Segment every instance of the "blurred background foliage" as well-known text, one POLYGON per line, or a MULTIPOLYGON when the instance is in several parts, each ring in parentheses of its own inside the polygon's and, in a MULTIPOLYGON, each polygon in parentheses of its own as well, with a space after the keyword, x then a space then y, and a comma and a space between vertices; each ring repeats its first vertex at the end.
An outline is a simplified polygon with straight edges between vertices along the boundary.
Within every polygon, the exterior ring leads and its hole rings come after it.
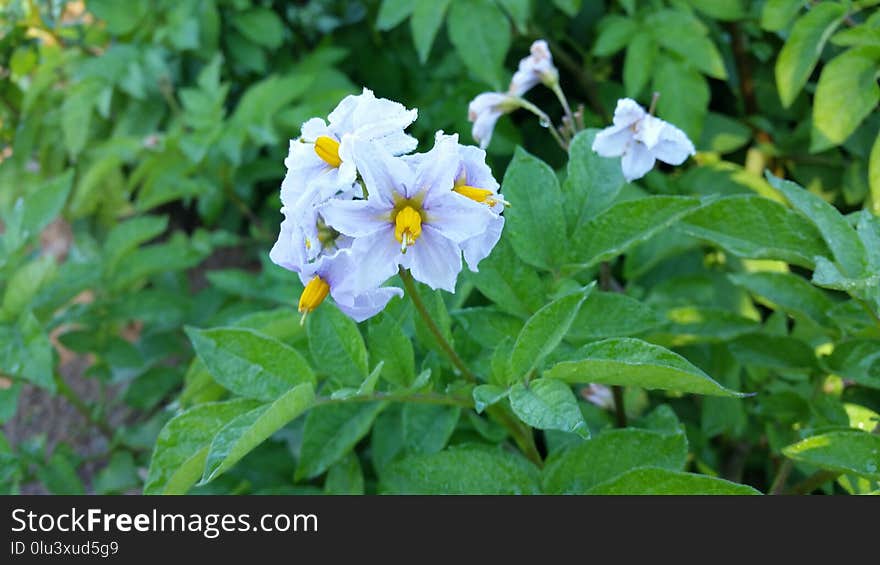
MULTIPOLYGON (((194 356, 182 327, 250 326, 309 351, 292 307, 301 289, 296 278, 267 262, 280 218, 278 192, 289 141, 308 117, 325 115, 344 96, 365 87, 420 111, 413 133, 426 149, 436 129, 459 133, 464 143, 471 143, 467 104, 480 91, 504 89, 517 62, 538 37, 549 40, 567 94, 582 103, 588 127, 605 127, 618 97, 631 96, 645 103, 659 91, 658 115, 684 129, 697 145, 698 157, 679 176, 656 170, 624 194, 757 194, 784 202, 763 177, 764 169, 794 180, 844 212, 880 211, 880 156, 877 73, 880 60, 880 15, 871 1, 621 0, 316 0, 298 3, 279 0, 10 0, 0 6, 0 296, 0 422, 0 487, 5 492, 139 492, 159 430, 178 410, 227 395, 194 356)), ((757 402, 666 397, 689 433, 691 468, 768 490, 784 446, 799 438, 796 429, 859 423, 870 431, 880 410, 879 376, 858 377, 869 386, 845 386, 848 352, 862 346, 874 356, 880 335, 875 319, 855 302, 801 288, 809 310, 781 308, 759 277, 728 278, 740 260, 673 230, 633 249, 613 266, 628 293, 654 310, 620 310, 644 323, 656 342, 676 348, 731 389, 782 374, 757 402), (859 338, 837 357, 832 377, 806 379, 827 336, 859 338), (785 346, 809 358, 806 368, 740 338, 757 329, 798 341, 785 346)), ((222 492, 270 491, 291 487, 303 430, 294 424, 209 488, 222 492)), ((501 119, 488 154, 500 180, 517 144, 560 170, 567 160, 535 121, 517 114, 501 119)), ((357 490, 360 466, 350 449, 335 459, 326 483, 357 490)), ((641 390, 631 389, 628 403, 636 418, 658 403, 641 390)), ((877 483, 844 476, 834 488, 867 493, 877 483)), ((534 92, 534 102, 560 116, 550 92, 534 92)), ((602 328, 574 336, 575 343, 615 334, 602 328)), ((465 314, 454 331, 467 351, 465 314)), ((446 297, 450 310, 462 307, 464 297, 446 297)), ((441 364, 422 341, 428 364, 441 364)), ((304 481, 297 488, 304 492, 324 483, 304 481)), ((783 263, 760 271, 790 271, 783 263)))

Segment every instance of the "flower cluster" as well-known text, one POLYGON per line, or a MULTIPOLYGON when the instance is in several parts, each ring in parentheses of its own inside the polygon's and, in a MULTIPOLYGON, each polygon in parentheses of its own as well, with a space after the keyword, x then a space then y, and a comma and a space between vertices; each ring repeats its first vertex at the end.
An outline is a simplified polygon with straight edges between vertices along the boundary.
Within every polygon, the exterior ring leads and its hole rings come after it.
POLYGON ((417 112, 387 99, 377 98, 366 88, 361 94, 348 96, 329 114, 327 122, 317 117, 302 124, 301 137, 291 141, 281 193, 283 220, 278 238, 269 255, 274 263, 298 273, 305 287, 298 304, 304 317, 330 295, 342 311, 359 322, 380 312, 392 297, 404 294, 400 288, 382 286, 402 268, 408 269, 413 278, 435 289, 453 290, 464 259, 471 271, 490 253, 502 234, 504 201, 498 193, 499 186, 486 163, 484 150, 459 144, 457 135, 436 134, 434 147, 425 154, 411 154, 418 142, 403 131, 417 118, 417 112))

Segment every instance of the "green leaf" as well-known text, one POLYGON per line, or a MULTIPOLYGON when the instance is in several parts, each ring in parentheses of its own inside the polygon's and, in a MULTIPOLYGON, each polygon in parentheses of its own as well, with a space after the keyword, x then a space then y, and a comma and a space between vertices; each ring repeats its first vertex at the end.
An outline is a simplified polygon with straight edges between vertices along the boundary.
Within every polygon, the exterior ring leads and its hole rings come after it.
POLYGON ((601 157, 591 149, 598 129, 587 129, 577 134, 570 144, 569 152, 568 175, 562 187, 570 231, 577 231, 581 226, 609 207, 614 201, 626 183, 618 160, 601 157))
POLYGON ((479 385, 474 388, 472 393, 475 405, 475 409, 477 413, 481 413, 488 407, 498 402, 504 398, 509 394, 509 389, 494 385, 489 384, 485 385, 479 385))
POLYGON ((675 10, 661 10, 653 14, 650 20, 650 29, 658 43, 666 49, 677 54, 690 63, 699 71, 711 77, 724 80, 728 77, 720 54, 712 41, 707 36, 707 28, 696 18, 684 12, 675 10))
POLYGON ((132 453, 125 451, 117 451, 112 456, 107 466, 96 475, 92 486, 97 494, 124 494, 128 491, 136 490, 142 485, 132 453))
POLYGON ((783 449, 783 454, 793 460, 842 473, 852 473, 875 480, 880 480, 880 436, 862 431, 835 431, 809 437, 783 449))
POLYGON ((168 221, 167 216, 142 215, 133 218, 116 225, 108 234, 104 244, 104 262, 107 272, 113 272, 120 261, 142 244, 160 235, 167 229, 168 221))
POLYGON ((559 456, 548 461, 543 473, 543 489, 547 494, 583 494, 596 486, 635 468, 648 466, 677 471, 684 469, 688 451, 687 440, 683 432, 669 433, 628 428, 606 431, 587 441, 575 444, 564 451, 559 456))
POLYGON ((546 430, 558 430, 575 433, 586 439, 590 438, 590 432, 579 408, 577 400, 571 390, 569 385, 554 379, 539 378, 531 381, 527 384, 517 383, 510 388, 509 398, 511 407, 516 415, 525 423, 534 428, 546 430))
POLYGON ((43 286, 53 278, 57 271, 55 260, 51 255, 46 254, 38 257, 16 270, 8 280, 2 299, 2 306, 0 306, 0 319, 10 320, 15 318, 25 310, 43 286))
POLYGON ((541 365, 543 361, 559 344, 566 335, 582 304, 593 290, 595 282, 583 289, 558 299, 543 307, 528 320, 519 334, 514 344, 510 360, 511 379, 522 378, 541 365))
POLYGON ((737 195, 719 199, 703 207, 682 220, 681 225, 688 234, 710 241, 739 256, 755 259, 775 259, 810 268, 814 266, 814 257, 829 254, 828 250, 817 229, 801 215, 772 200, 750 195, 737 195), (773 229, 766 228, 773 225, 773 229))
POLYGON ((528 24, 531 14, 531 0, 499 0, 500 5, 503 7, 515 24, 517 30, 523 33, 527 32, 528 24))
POLYGON ((878 69, 880 65, 880 47, 862 47, 848 50, 830 61, 824 66, 817 85, 813 108, 813 126, 829 141, 838 145, 844 142, 876 107, 880 98, 880 87, 877 83, 878 69))
POLYGON ((136 29, 146 16, 149 9, 149 3, 145 0, 133 0, 121 3, 116 0, 88 0, 87 5, 89 11, 102 20, 106 21, 107 31, 113 34, 124 35, 136 29))
POLYGON ((37 477, 50 493, 56 495, 85 495, 85 488, 77 473, 76 467, 70 457, 61 449, 56 449, 46 464, 37 469, 37 477))
POLYGON ((876 216, 880 216, 880 136, 879 135, 873 144, 869 157, 868 168, 868 175, 871 198, 870 203, 871 212, 876 216))
POLYGON ((746 0, 688 0, 689 4, 701 12, 717 20, 730 21, 740 19, 746 17, 748 13, 746 0))
POLYGON ((324 485, 324 492, 328 494, 346 494, 353 495, 364 494, 364 479, 362 470, 359 459, 354 453, 351 453, 329 469, 324 485))
POLYGON ((846 6, 836 3, 824 2, 813 6, 804 16, 797 20, 776 61, 775 72, 776 81, 783 106, 787 107, 791 105, 806 83, 820 57, 826 42, 845 16, 846 6))
POLYGON ((828 325, 829 321, 826 312, 833 306, 833 302, 822 290, 818 289, 803 278, 789 273, 775 272, 754 272, 752 273, 740 273, 728 275, 730 279, 735 284, 744 288, 754 295, 762 297, 772 306, 780 308, 788 312, 803 314, 820 324, 828 325))
POLYGON ((593 54, 602 57, 606 57, 614 54, 621 50, 629 44, 639 31, 639 25, 634 19, 614 14, 612 14, 602 19, 598 27, 598 33, 593 48, 593 54))
POLYGON ((539 268, 550 270, 562 261, 565 239, 563 196, 556 174, 547 164, 518 147, 503 179, 502 188, 504 196, 512 205, 505 213, 506 220, 505 233, 516 253, 524 262, 539 268))
POLYGON ((385 407, 385 402, 372 402, 368 403, 351 403, 333 404, 316 407, 307 414, 305 425, 300 459, 296 474, 296 480, 314 478, 322 473, 348 453, 369 431, 375 418, 385 407))
POLYGON ((402 422, 405 441, 405 447, 411 454, 424 454, 438 452, 444 448, 455 429, 459 419, 461 409, 456 406, 429 405, 409 403, 404 405, 402 411, 402 422))
POLYGON ((710 476, 652 467, 647 467, 633 470, 596 486, 587 492, 588 494, 601 495, 759 495, 761 492, 749 486, 710 476))
POLYGON ((61 109, 61 127, 64 143, 71 158, 75 160, 84 149, 89 136, 93 111, 96 98, 103 86, 98 80, 88 80, 76 84, 68 89, 68 93, 64 98, 61 109))
POLYGON ((853 381, 863 386, 880 389, 880 340, 854 339, 836 344, 831 355, 824 360, 829 369, 839 376, 853 381))
POLYGON ((259 404, 253 400, 237 399, 232 401, 201 404, 174 417, 163 427, 156 441, 144 490, 144 494, 184 494, 201 478, 212 439, 222 427, 240 415, 256 408, 259 404))
POLYGON ((755 333, 741 336, 729 342, 728 346, 735 357, 745 365, 782 369, 812 369, 817 368, 817 362, 812 348, 801 340, 791 337, 755 333))
POLYGON ((634 37, 627 48, 623 66, 623 78, 626 95, 634 98, 639 96, 653 74, 656 59, 659 47, 653 37, 649 34, 640 33, 634 37))
POLYGON ((279 341, 249 329, 227 327, 205 330, 188 327, 186 331, 198 355, 218 383, 238 395, 267 402, 276 400, 297 385, 316 382, 316 377, 305 359, 294 349, 279 341))
POLYGON ((515 253, 509 237, 503 235, 489 257, 480 262, 478 273, 468 273, 476 288, 500 308, 511 314, 521 317, 527 317, 544 305, 544 294, 541 280, 535 269, 525 264, 515 253))
POLYGON ((314 385, 307 382, 294 387, 269 404, 261 406, 234 418, 219 430, 211 443, 206 459, 201 484, 209 482, 229 469, 242 458, 277 431, 307 410, 314 401, 314 385))
POLYGON ((593 291, 583 304, 573 322, 566 337, 570 341, 582 342, 609 337, 621 337, 634 335, 646 332, 656 328, 665 322, 664 318, 650 306, 626 295, 618 293, 593 291))
POLYGON ((307 317, 307 328, 309 349, 319 372, 337 380, 348 386, 359 386, 369 373, 367 350, 357 324, 335 307, 325 303, 307 317))
POLYGON ((451 7, 447 23, 449 38, 467 68, 478 78, 496 89, 501 91, 502 81, 502 66, 511 41, 509 21, 496 3, 482 0, 456 0, 451 7))
POLYGON ((411 14, 415 6, 414 0, 382 0, 376 23, 377 30, 384 31, 390 30, 398 25, 411 14))
POLYGON ((804 5, 803 0, 767 0, 762 8, 761 19, 761 27, 766 30, 771 31, 779 31, 787 27, 804 5))
POLYGON ((415 363, 413 347, 410 339, 403 331, 399 323, 386 313, 370 320, 367 340, 371 357, 374 362, 383 362, 381 376, 388 382, 400 387, 405 387, 411 384, 415 376, 415 363))
POLYGON ((612 385, 637 386, 649 389, 661 389, 687 393, 734 397, 740 397, 745 395, 725 388, 677 353, 635 338, 613 338, 583 346, 572 356, 575 360, 561 362, 544 372, 545 377, 558 379, 570 383, 596 383, 612 385))
POLYGON ((0 372, 23 379, 54 393, 56 389, 53 352, 54 350, 44 327, 35 317, 32 312, 26 311, 18 320, 15 326, 0 325, 0 372))
POLYGON ((523 328, 523 322, 518 318, 498 311, 491 307, 477 307, 457 311, 453 313, 454 318, 459 322, 469 337, 481 346, 492 349, 501 341, 506 338, 515 338, 523 328))
POLYGON ((536 494, 539 490, 539 472, 534 466, 519 455, 503 451, 502 449, 476 445, 454 447, 434 454, 412 456, 387 466, 381 477, 380 492, 394 494, 536 494))
POLYGON ((410 22, 413 38, 420 61, 424 64, 427 60, 436 35, 444 19, 450 0, 441 0, 425 1, 416 1, 410 22))
POLYGON ((237 13, 231 18, 231 22, 239 32, 249 40, 258 45, 272 49, 277 49, 283 43, 284 35, 284 24, 275 12, 267 8, 256 8, 237 13))
POLYGON ((704 121, 707 114, 710 93, 707 81, 699 72, 681 62, 662 58, 654 71, 653 89, 660 94, 657 105, 657 116, 680 128, 693 140, 700 140, 704 121))
POLYGON ((582 0, 553 0, 553 2, 557 8, 569 16, 574 16, 580 11, 582 0))
POLYGON ((25 237, 39 233, 62 212, 73 185, 74 171, 70 168, 66 172, 48 179, 40 184, 34 193, 28 195, 24 203, 22 226, 25 230, 25 237))
POLYGON ((677 221, 700 205, 699 200, 694 198, 677 196, 650 196, 643 199, 619 202, 583 225, 572 235, 569 251, 570 268, 584 269, 613 258, 623 253, 631 247, 646 240, 677 221))
POLYGON ((843 274, 853 277, 864 273, 867 261, 866 250, 856 232, 838 210, 820 197, 803 188, 795 183, 774 176, 768 172, 766 176, 771 185, 782 193, 793 206, 811 220, 815 224, 839 265, 843 268, 843 274))

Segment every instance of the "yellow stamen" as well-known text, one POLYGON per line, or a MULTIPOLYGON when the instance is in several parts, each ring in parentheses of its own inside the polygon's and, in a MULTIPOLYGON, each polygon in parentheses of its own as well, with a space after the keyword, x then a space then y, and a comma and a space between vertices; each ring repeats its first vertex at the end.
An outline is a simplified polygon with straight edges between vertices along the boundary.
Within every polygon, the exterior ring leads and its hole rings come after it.
POLYGON ((305 287, 300 297, 298 309, 302 315, 301 324, 305 322, 306 316, 320 305, 328 295, 330 288, 329 284, 319 276, 315 275, 305 287))
POLYGON ((510 205, 497 194, 492 192, 491 190, 479 188, 467 185, 458 185, 453 190, 462 195, 479 203, 483 203, 491 207, 501 201, 506 206, 510 205))
POLYGON ((334 139, 328 136, 319 136, 315 142, 315 151, 318 156, 332 167, 339 167, 342 161, 339 155, 339 151, 340 143, 334 139))
POLYGON ((408 246, 412 246, 421 234, 421 227, 422 219, 420 214, 411 206, 407 205, 398 212, 395 218, 395 237, 401 244, 401 252, 405 253, 408 246))
POLYGON ((480 203, 487 203, 487 199, 493 194, 491 190, 465 185, 455 186, 453 190, 458 193, 468 198, 480 203))

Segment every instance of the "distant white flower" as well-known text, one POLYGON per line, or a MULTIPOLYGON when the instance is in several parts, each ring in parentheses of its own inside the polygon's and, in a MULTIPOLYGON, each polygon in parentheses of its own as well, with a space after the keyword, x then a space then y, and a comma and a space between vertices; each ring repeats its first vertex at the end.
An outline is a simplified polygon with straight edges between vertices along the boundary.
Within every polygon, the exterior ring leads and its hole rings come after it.
POLYGON ((386 287, 371 289, 358 293, 354 292, 351 282, 357 265, 349 249, 342 249, 323 257, 300 273, 300 278, 304 286, 299 302, 299 312, 303 315, 303 319, 323 302, 329 294, 341 311, 356 321, 360 322, 373 316, 381 311, 394 296, 403 296, 403 291, 395 287, 386 287))
POLYGON ((542 83, 552 89, 558 83, 559 77, 558 70, 554 65, 550 50, 546 41, 542 39, 534 41, 530 49, 530 55, 520 61, 518 69, 512 78, 510 85, 509 92, 517 96, 521 96, 537 84, 542 83))
POLYGON ((497 121, 502 115, 510 112, 519 107, 518 97, 506 93, 492 92, 487 92, 479 95, 470 102, 468 109, 468 119, 473 123, 472 136, 479 144, 481 149, 485 149, 489 144, 497 121))
POLYGON ((497 216, 487 206, 453 191, 460 161, 456 136, 441 136, 436 142, 434 148, 417 161, 394 157, 374 144, 360 143, 357 148, 358 167, 368 191, 368 200, 330 201, 319 210, 329 226, 353 239, 351 250, 358 266, 354 285, 354 293, 376 287, 398 271, 398 266, 409 269, 414 278, 435 289, 439 288, 454 292, 456 278, 461 269, 462 242, 484 233, 497 216))
POLYGON ((581 395, 589 402, 601 408, 608 409, 614 408, 615 404, 611 388, 605 385, 593 383, 590 383, 587 387, 581 390, 581 395))
POLYGON ((656 159, 672 165, 678 165, 684 162, 688 156, 695 154, 695 147, 682 130, 664 121, 649 114, 634 100, 627 98, 618 101, 613 118, 613 125, 596 134, 592 147, 593 151, 604 157, 615 157, 622 156, 621 163, 623 174, 627 181, 632 181, 643 176, 652 169, 656 159))

